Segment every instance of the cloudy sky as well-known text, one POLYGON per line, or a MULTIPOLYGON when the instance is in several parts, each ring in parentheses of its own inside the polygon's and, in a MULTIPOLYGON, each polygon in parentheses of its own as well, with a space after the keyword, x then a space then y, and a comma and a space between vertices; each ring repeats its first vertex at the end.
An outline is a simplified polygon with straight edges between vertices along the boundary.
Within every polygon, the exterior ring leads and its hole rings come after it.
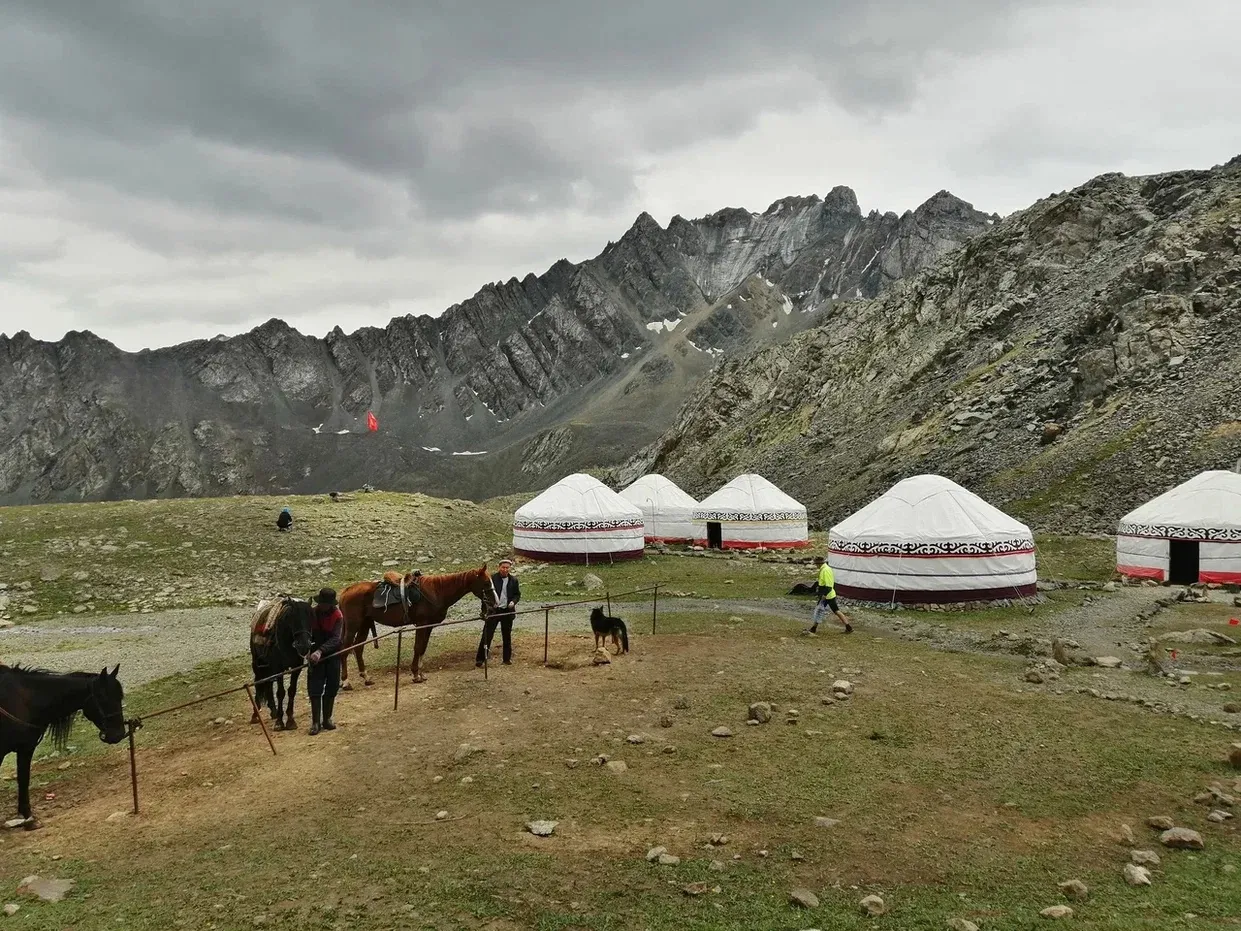
POLYGON ((1234 0, 1088 0, 1060 3, 1013 0, 522 0, 106 0, 0 0, 0 331, 56 339, 70 329, 89 329, 129 349, 245 330, 275 315, 318 335, 339 324, 347 330, 409 312, 436 314, 488 282, 594 255, 644 208, 664 224, 672 215, 699 216, 729 205, 761 210, 778 197, 852 185, 864 209, 904 211, 945 187, 984 210, 1006 213, 1107 170, 1141 173, 1218 164, 1241 152, 1239 108, 1241 5, 1234 0))

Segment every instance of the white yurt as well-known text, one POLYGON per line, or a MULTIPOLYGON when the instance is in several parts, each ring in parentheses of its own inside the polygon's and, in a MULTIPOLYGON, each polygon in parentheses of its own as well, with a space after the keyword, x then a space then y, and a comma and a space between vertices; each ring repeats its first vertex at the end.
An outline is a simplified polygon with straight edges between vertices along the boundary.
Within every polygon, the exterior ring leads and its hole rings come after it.
POLYGON ((645 525, 645 542, 650 543, 690 543, 694 536, 692 518, 694 508, 698 507, 698 502, 673 482, 660 474, 649 474, 640 478, 618 493, 642 511, 645 525))
POLYGON ((693 511, 694 543, 705 547, 726 549, 773 548, 796 548, 809 546, 806 508, 763 477, 755 474, 744 474, 734 479, 703 500, 693 511))
POLYGON ((951 480, 937 475, 920 475, 902 480, 879 497, 829 530, 828 561, 834 571, 837 592, 844 597, 886 603, 950 603, 1031 596, 1037 593, 1035 547, 1031 529, 951 480))
POLYGON ((1241 473, 1221 470, 1204 471, 1127 514, 1119 522, 1117 538, 1117 569, 1123 575, 1179 584, 1204 583, 1241 584, 1241 473))
POLYGON ((642 511, 592 476, 580 473, 567 476, 515 511, 513 527, 513 548, 518 555, 533 559, 561 562, 599 562, 642 557, 644 547, 644 526, 642 511))

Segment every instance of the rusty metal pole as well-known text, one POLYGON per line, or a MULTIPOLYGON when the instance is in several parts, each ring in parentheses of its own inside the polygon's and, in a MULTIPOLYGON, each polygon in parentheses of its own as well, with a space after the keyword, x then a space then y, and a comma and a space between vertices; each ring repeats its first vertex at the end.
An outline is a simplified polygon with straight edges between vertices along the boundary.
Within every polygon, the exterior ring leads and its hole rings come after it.
POLYGON ((548 664, 549 644, 549 622, 550 608, 544 605, 545 621, 544 656, 543 664, 546 666, 548 664))
POLYGON ((135 740, 134 735, 135 731, 134 722, 131 720, 128 724, 128 737, 130 761, 133 804, 133 814, 139 814, 138 785, 136 766, 136 761, 135 740))
POLYGON ((659 586, 657 582, 653 590, 652 621, 652 633, 654 636, 656 630, 658 603, 658 592, 659 586))
POLYGON ((252 706, 253 711, 259 722, 273 755, 276 755, 276 750, 269 732, 263 719, 253 693, 251 684, 247 683, 245 686, 245 690, 252 706))
POLYGON ((398 710, 399 702, 399 695, 400 679, 401 675, 400 668, 403 640, 403 629, 398 629, 397 636, 397 646, 394 683, 394 711, 398 710))
POLYGON ((606 603, 607 613, 609 617, 612 615, 612 611, 610 599, 610 592, 605 591, 605 597, 606 603))

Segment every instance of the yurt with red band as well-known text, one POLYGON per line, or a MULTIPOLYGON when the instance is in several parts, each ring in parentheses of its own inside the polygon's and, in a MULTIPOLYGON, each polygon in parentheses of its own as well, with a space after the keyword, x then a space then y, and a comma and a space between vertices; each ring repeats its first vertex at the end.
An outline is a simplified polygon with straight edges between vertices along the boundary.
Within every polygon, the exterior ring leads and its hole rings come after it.
POLYGON ((1117 569, 1122 575, 1177 584, 1209 583, 1241 584, 1241 474, 1231 471, 1214 470, 1204 472, 1162 494, 1124 516, 1119 523, 1117 538, 1117 569))
POLYGON ((829 530, 828 562, 834 571, 837 593, 847 598, 882 603, 956 603, 1033 597, 1037 591, 1035 546, 1030 528, 954 482, 939 475, 917 475, 897 483, 884 494, 829 530))
POLYGON ((642 510, 645 526, 645 542, 650 543, 690 543, 693 538, 693 511, 699 503, 669 479, 661 475, 652 473, 644 476, 619 492, 620 496, 642 510))
POLYGON ((580 473, 567 476, 515 511, 513 527, 513 548, 519 556, 546 561, 595 563, 642 557, 644 550, 644 523, 642 511, 592 476, 580 473))
POLYGON ((744 474, 734 479, 705 499, 693 511, 694 541, 699 546, 722 549, 744 549, 759 548, 778 549, 807 547, 809 543, 806 508, 763 477, 755 474, 744 474))

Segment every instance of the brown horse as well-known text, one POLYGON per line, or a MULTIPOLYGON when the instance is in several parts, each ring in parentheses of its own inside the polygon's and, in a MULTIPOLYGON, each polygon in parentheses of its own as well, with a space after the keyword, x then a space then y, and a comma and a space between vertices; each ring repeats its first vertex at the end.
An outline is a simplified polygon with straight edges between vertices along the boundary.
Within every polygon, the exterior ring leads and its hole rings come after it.
POLYGON ((495 608, 495 597, 486 565, 477 569, 442 575, 405 575, 404 580, 405 590, 417 592, 417 600, 394 603, 379 609, 372 604, 379 581, 358 582, 346 587, 339 595, 338 602, 345 619, 343 646, 351 649, 340 656, 342 688, 348 689, 348 656, 353 655, 365 685, 372 684, 366 672, 363 649, 368 633, 373 632, 376 623, 391 627, 417 625, 411 669, 415 683, 425 682, 425 675, 420 672, 420 661, 427 647, 432 627, 443 622, 450 607, 467 594, 473 594, 481 599, 483 614, 495 608))

